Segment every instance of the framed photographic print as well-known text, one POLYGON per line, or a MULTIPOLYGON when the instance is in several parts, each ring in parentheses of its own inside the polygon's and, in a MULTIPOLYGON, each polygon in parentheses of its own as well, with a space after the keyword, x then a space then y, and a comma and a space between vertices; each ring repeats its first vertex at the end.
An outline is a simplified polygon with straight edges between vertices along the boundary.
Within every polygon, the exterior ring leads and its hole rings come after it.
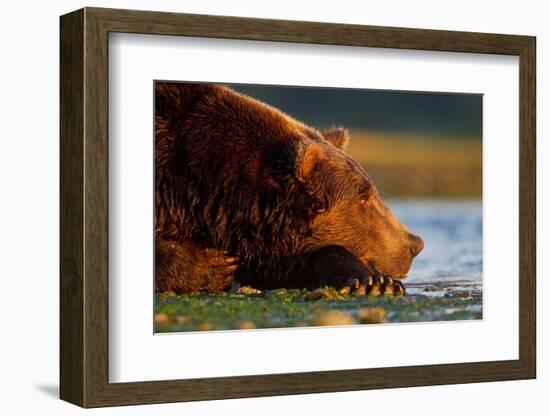
POLYGON ((84 407, 92 407, 535 378, 536 373, 535 288, 535 37, 90 8, 61 16, 61 398, 84 407))

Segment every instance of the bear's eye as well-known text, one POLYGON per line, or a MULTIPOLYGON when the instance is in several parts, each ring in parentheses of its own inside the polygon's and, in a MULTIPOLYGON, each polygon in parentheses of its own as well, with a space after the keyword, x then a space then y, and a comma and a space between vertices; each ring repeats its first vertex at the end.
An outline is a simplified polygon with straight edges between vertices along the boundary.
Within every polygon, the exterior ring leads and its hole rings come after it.
POLYGON ((368 203, 370 196, 367 194, 362 194, 358 197, 360 197, 360 203, 364 205, 368 203))

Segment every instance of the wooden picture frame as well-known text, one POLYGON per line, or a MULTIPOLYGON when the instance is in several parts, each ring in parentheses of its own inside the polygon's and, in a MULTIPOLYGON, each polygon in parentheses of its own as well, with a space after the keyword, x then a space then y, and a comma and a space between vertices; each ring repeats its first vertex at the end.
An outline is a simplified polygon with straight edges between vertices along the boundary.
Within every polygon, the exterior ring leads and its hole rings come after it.
POLYGON ((536 378, 536 322, 535 255, 536 249, 535 124, 535 37, 522 36, 305 22, 92 8, 86 8, 62 16, 60 21, 61 39, 60 51, 61 77, 60 107, 61 159, 60 326, 60 394, 62 399, 83 407, 90 407, 344 391, 536 378), (509 55, 519 56, 520 84, 520 180, 519 359, 515 360, 298 373, 123 383, 109 383, 108 374, 108 73, 108 35, 113 32, 322 44, 509 55))

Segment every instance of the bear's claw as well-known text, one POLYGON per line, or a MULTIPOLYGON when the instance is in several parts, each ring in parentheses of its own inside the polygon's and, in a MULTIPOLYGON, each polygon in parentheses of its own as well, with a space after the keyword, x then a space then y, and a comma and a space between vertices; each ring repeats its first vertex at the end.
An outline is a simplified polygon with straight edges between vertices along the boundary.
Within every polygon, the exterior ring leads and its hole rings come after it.
POLYGON ((350 289, 351 293, 356 295, 363 296, 367 295, 370 296, 381 296, 385 295, 404 296, 406 293, 404 285, 399 280, 395 280, 391 277, 377 276, 364 276, 366 277, 348 279, 346 284, 350 289))

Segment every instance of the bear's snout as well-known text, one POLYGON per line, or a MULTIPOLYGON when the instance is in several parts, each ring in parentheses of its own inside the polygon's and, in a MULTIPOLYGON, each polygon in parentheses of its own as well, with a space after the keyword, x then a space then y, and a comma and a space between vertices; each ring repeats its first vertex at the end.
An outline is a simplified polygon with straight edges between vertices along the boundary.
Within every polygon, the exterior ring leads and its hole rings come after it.
POLYGON ((424 241, 417 235, 409 232, 408 236, 409 248, 411 253, 413 257, 415 257, 421 252, 424 247, 424 241))

